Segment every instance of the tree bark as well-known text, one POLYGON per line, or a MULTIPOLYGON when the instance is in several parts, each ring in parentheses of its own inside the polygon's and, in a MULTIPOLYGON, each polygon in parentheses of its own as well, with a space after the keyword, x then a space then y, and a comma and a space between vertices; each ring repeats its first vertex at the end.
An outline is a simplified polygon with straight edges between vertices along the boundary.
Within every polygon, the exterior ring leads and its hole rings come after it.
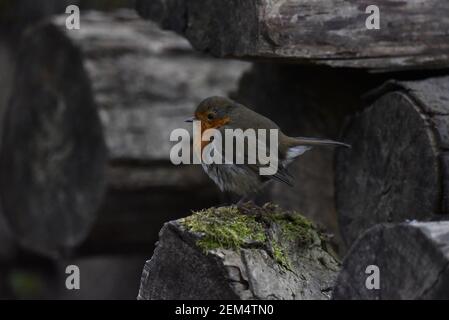
POLYGON ((449 3, 444 0, 418 1, 420 0, 398 1, 382 1, 377 4, 380 11, 380 29, 369 30, 365 25, 371 13, 366 13, 366 8, 373 3, 356 0, 320 1, 296 0, 292 1, 280 0, 250 0, 246 1, 232 0, 227 1, 213 0, 138 0, 136 8, 143 17, 159 22, 163 27, 184 34, 196 49, 205 52, 209 52, 216 56, 256 60, 264 59, 285 62, 369 69, 373 71, 385 71, 409 69, 427 69, 447 68, 449 64, 449 41, 445 33, 449 26, 449 22, 441 18, 449 14, 449 3))
POLYGON ((407 219, 426 220, 436 218, 446 218, 449 211, 449 156, 448 152, 449 140, 449 77, 438 77, 415 81, 391 81, 367 98, 376 100, 371 105, 350 119, 343 133, 343 140, 352 145, 351 151, 338 150, 336 160, 336 195, 341 233, 348 246, 366 229, 380 222, 401 222, 407 219))
POLYGON ((416 222, 396 224, 384 224, 375 226, 364 233, 356 242, 344 260, 333 293, 333 299, 402 299, 406 300, 415 299, 449 299, 449 222, 416 222), (376 276, 372 271, 366 272, 367 266, 376 265, 379 269, 379 288, 370 289, 374 283, 370 276, 376 276))

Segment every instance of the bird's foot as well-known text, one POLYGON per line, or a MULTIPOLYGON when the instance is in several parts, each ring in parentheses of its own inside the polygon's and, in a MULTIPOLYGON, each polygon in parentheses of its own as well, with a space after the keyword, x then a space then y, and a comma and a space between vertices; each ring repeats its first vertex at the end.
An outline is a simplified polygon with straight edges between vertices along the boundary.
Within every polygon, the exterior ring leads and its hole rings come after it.
POLYGON ((260 207, 259 207, 255 204, 253 200, 241 199, 236 205, 237 208, 241 214, 245 215, 256 216, 256 217, 260 216, 260 207))

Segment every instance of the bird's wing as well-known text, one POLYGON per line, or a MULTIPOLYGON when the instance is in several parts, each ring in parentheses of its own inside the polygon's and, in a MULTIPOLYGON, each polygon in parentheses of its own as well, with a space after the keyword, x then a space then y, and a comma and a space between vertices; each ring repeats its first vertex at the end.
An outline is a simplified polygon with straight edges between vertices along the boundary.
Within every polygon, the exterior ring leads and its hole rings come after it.
POLYGON ((247 140, 247 136, 244 131, 234 131, 234 140, 232 144, 232 150, 226 150, 226 146, 225 141, 226 137, 224 131, 225 127, 220 129, 222 136, 222 142, 215 140, 211 142, 216 150, 222 155, 223 161, 225 163, 242 164, 236 161, 239 159, 253 171, 258 174, 267 178, 279 181, 291 186, 293 185, 292 177, 284 166, 279 157, 278 147, 275 145, 271 151, 268 144, 269 137, 262 137, 256 134, 251 139, 247 140), (264 169, 270 169, 271 174, 261 175, 260 171, 264 169), (261 154, 267 157, 265 162, 261 162, 261 158, 260 160, 257 154, 261 154), (236 143, 237 139, 244 142, 243 146, 238 147, 236 143))

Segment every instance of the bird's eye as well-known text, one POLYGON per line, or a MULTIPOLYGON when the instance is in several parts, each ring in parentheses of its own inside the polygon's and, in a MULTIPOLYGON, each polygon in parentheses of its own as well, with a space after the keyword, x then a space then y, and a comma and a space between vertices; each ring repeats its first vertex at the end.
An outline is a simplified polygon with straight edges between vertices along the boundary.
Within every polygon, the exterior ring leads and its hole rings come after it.
POLYGON ((209 113, 207 116, 208 119, 210 120, 214 119, 214 114, 213 113, 209 113))

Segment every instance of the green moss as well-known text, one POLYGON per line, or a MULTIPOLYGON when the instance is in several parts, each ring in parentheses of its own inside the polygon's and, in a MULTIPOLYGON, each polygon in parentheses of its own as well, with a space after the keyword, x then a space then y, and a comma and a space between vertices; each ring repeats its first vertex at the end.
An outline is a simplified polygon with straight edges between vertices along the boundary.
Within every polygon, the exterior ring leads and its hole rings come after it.
POLYGON ((281 246, 278 242, 273 240, 272 242, 271 240, 271 248, 274 260, 280 265, 285 268, 289 270, 292 270, 291 262, 290 261, 287 254, 286 255, 285 249, 281 247, 281 246))
POLYGON ((235 206, 205 209, 181 220, 180 222, 186 229, 200 235, 197 245, 205 252, 219 248, 236 250, 240 248, 257 247, 265 248, 272 256, 275 261, 284 268, 291 270, 291 264, 288 257, 287 250, 281 246, 282 241, 297 241, 303 245, 313 244, 318 235, 317 231, 311 222, 297 212, 281 212, 278 207, 272 204, 267 204, 262 207, 250 205, 242 209, 235 206), (265 232, 271 228, 278 230, 276 240, 273 236, 273 232, 265 232), (246 214, 242 214, 241 210, 244 210, 246 214))
POLYGON ((287 215, 282 213, 274 213, 268 216, 268 220, 269 219, 280 227, 283 234, 287 240, 299 240, 303 244, 308 244, 313 243, 317 232, 315 228, 311 222, 307 219, 298 213, 294 212, 287 215))
POLYGON ((262 243, 266 242, 266 237, 263 226, 255 220, 254 216, 241 215, 236 207, 230 207, 212 208, 200 211, 188 217, 181 220, 181 224, 193 232, 202 234, 201 239, 196 243, 199 247, 206 251, 219 248, 230 249, 236 249, 241 247, 245 244, 257 242, 262 243))

